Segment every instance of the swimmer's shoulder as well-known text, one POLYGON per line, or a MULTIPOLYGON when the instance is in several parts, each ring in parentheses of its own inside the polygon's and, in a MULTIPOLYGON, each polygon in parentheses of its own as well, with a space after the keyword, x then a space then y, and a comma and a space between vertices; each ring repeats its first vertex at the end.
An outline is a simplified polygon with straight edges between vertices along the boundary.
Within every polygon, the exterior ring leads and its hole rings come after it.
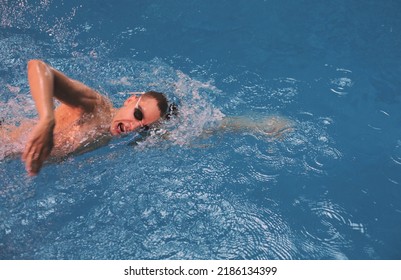
POLYGON ((99 106, 106 109, 114 108, 112 103, 110 99, 107 96, 100 93, 98 93, 99 98, 98 102, 98 106, 99 106))
POLYGON ((94 111, 95 114, 100 114, 108 117, 112 115, 114 111, 114 107, 113 104, 109 98, 105 95, 98 93, 98 98, 95 110, 94 111))

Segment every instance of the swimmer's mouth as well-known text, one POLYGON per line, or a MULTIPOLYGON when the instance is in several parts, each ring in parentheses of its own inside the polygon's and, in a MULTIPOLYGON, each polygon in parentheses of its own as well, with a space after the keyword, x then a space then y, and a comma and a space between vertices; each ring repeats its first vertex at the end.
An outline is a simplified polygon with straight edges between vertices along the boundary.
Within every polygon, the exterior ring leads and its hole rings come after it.
POLYGON ((123 123, 118 123, 117 127, 119 132, 121 133, 125 133, 126 131, 123 123))
POLYGON ((127 134, 132 131, 132 130, 129 124, 125 124, 124 122, 115 122, 111 131, 112 134, 115 135, 127 134))

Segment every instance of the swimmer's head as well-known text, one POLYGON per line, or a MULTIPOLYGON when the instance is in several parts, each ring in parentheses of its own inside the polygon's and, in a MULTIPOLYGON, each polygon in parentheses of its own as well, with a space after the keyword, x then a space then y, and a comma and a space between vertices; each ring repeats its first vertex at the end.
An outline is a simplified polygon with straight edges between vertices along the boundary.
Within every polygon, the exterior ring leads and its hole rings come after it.
POLYGON ((110 131, 112 135, 118 135, 134 131, 140 128, 147 127, 156 122, 167 115, 169 106, 165 95, 161 93, 153 91, 150 91, 146 93, 134 94, 125 101, 123 107, 117 110, 111 124, 110 131))

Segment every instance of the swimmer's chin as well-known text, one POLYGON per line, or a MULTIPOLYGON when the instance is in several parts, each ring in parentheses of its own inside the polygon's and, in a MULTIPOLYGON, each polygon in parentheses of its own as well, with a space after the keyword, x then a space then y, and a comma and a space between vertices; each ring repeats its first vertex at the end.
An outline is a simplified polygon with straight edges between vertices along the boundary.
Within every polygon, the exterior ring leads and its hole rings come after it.
POLYGON ((111 127, 110 130, 110 134, 113 136, 117 136, 121 134, 120 132, 116 130, 111 127))

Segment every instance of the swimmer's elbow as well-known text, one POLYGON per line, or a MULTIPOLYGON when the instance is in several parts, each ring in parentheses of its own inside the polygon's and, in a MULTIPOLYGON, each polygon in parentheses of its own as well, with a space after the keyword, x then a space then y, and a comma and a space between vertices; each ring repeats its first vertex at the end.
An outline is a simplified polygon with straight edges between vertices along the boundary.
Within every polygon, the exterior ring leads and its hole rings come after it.
POLYGON ((52 72, 52 68, 47 64, 43 61, 38 59, 33 59, 28 61, 27 66, 28 76, 33 71, 38 71, 42 73, 49 74, 53 73, 52 72))
POLYGON ((46 65, 46 63, 41 60, 37 59, 33 59, 29 60, 27 64, 28 70, 31 68, 36 67, 38 67, 40 65, 46 65))
POLYGON ((47 79, 51 78, 52 80, 53 76, 52 68, 42 61, 37 59, 33 59, 28 61, 27 65, 27 69, 28 79, 30 83, 32 83, 30 82, 36 83, 38 79, 43 79, 43 78, 47 79))

